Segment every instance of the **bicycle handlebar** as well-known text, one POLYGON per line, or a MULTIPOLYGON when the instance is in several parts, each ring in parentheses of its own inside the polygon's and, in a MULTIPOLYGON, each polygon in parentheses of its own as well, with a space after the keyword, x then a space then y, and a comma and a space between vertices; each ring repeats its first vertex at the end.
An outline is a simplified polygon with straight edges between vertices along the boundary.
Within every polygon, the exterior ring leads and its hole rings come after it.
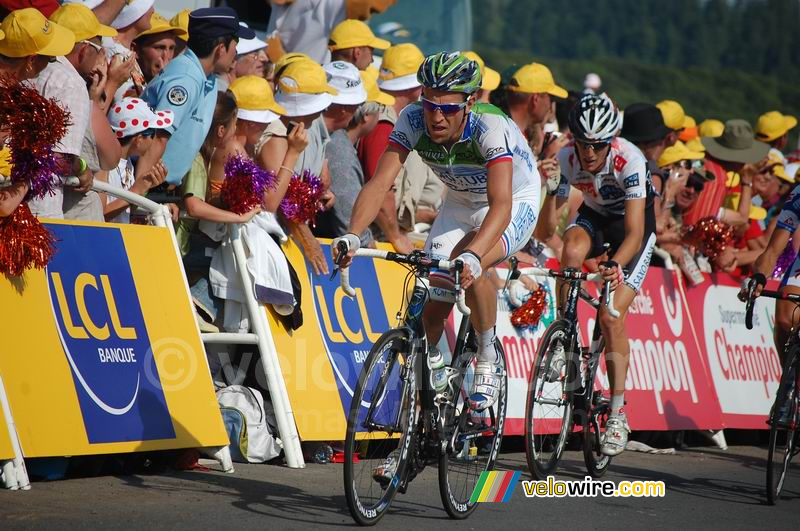
MULTIPOLYGON (((353 257, 368 257, 416 265, 422 265, 436 269, 456 271, 455 302, 458 311, 465 316, 469 316, 471 311, 465 302, 465 294, 460 282, 460 274, 464 263, 460 260, 439 260, 426 257, 415 257, 411 255, 405 255, 389 251, 374 249, 358 249, 353 257)), ((355 296, 355 291, 349 281, 349 268, 340 268, 342 290, 350 297, 355 296)), ((346 243, 340 242, 339 253, 340 257, 347 254, 346 243)))
MULTIPOLYGON (((746 305, 745 326, 750 331, 753 327, 753 316, 755 299, 759 297, 754 296, 754 294, 756 283, 752 282, 748 289, 747 298, 745 301, 746 305)), ((784 300, 793 302, 800 305, 800 295, 788 293, 782 293, 778 291, 764 290, 758 296, 780 300, 784 300)))
POLYGON ((610 282, 603 282, 604 278, 601 273, 586 273, 575 270, 556 270, 544 268, 528 268, 525 273, 536 276, 546 276, 568 280, 579 280, 598 283, 603 283, 603 304, 607 309, 608 313, 614 318, 619 318, 621 314, 614 306, 614 293, 610 288, 610 282))

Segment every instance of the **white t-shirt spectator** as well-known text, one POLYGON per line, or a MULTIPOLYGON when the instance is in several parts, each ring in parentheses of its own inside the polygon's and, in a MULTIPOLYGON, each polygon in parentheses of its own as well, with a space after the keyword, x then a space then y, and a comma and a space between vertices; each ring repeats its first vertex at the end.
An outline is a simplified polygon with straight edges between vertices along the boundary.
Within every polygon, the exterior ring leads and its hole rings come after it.
MULTIPOLYGON (((117 167, 109 171, 108 176, 108 184, 128 191, 134 183, 134 167, 129 159, 121 159, 117 167)), ((130 222, 130 206, 111 219, 106 221, 117 223, 124 223, 126 224, 130 222)))
MULTIPOLYGON (((91 105, 85 81, 65 57, 57 57, 56 61, 49 64, 33 81, 34 87, 46 98, 53 98, 66 110, 70 113, 70 125, 61 141, 53 150, 57 153, 79 157, 81 154, 84 136, 89 125, 91 105)), ((63 219, 63 190, 60 186, 55 189, 53 194, 40 199, 29 201, 29 207, 36 217, 63 219)))
POLYGON ((296 0, 290 4, 280 5, 273 3, 267 30, 268 35, 277 29, 282 44, 286 52, 303 52, 322 65, 330 61, 330 52, 328 48, 329 36, 334 26, 345 19, 346 11, 346 0, 296 0))

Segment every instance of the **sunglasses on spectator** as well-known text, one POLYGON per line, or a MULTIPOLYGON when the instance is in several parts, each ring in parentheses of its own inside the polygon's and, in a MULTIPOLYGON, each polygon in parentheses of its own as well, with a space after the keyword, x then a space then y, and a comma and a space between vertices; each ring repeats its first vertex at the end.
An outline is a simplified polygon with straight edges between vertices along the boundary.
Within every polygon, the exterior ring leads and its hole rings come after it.
POLYGON ((704 188, 704 183, 698 178, 693 176, 688 179, 686 186, 693 189, 698 193, 702 192, 704 188))
POLYGON ((99 53, 103 51, 104 47, 100 45, 89 40, 82 40, 78 42, 80 42, 84 44, 86 44, 92 47, 95 51, 99 53))
POLYGON ((576 144, 580 147, 585 150, 591 150, 595 152, 601 151, 609 146, 611 142, 587 142, 579 140, 576 140, 576 144))
POLYGON ((421 98, 424 110, 430 112, 436 112, 437 110, 441 111, 443 115, 452 115, 457 113, 468 106, 468 101, 455 104, 438 104, 424 98, 421 98))

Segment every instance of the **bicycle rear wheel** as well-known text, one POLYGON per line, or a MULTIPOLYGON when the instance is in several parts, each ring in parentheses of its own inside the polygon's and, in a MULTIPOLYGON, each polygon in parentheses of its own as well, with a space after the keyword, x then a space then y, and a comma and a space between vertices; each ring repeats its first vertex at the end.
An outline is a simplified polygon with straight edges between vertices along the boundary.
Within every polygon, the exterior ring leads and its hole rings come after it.
POLYGON ((468 517, 477 507, 477 498, 472 495, 483 471, 492 471, 500 448, 505 422, 507 399, 507 380, 505 355, 498 340, 497 347, 501 355, 501 362, 503 373, 499 395, 494 406, 483 412, 476 412, 469 409, 466 403, 472 385, 474 370, 474 353, 464 351, 451 366, 459 371, 458 384, 452 406, 446 407, 445 420, 445 433, 450 435, 450 440, 446 442, 446 447, 439 459, 439 481, 440 493, 445 510, 451 518, 460 519, 468 517))
POLYGON ((784 485, 792 457, 798 453, 798 421, 798 409, 800 402, 798 395, 796 352, 790 358, 783 372, 777 395, 770 414, 770 432, 767 463, 766 488, 767 500, 770 505, 774 505, 778 500, 784 485), (779 419, 784 415, 780 409, 789 407, 788 422, 780 422, 779 419))
POLYGON ((362 525, 373 525, 385 514, 396 492, 407 466, 416 410, 416 393, 414 371, 409 364, 408 355, 411 351, 409 332, 403 329, 395 329, 384 333, 374 345, 365 362, 354 393, 348 417, 344 454, 344 487, 349 510, 356 522, 362 525), (375 473, 376 469, 383 470, 390 458, 394 459, 394 473, 375 473))
POLYGON ((525 428, 525 440, 526 454, 529 470, 535 479, 544 480, 555 471, 570 432, 573 406, 572 399, 568 386, 574 381, 575 366, 572 362, 575 340, 570 333, 569 323, 563 319, 550 324, 541 341, 530 375, 527 397, 525 428))

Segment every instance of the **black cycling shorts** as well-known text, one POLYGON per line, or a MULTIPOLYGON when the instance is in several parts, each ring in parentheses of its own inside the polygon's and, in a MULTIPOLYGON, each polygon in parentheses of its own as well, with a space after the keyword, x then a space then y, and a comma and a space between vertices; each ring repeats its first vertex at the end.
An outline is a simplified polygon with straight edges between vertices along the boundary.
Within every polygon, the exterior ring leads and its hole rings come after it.
MULTIPOLYGON (((592 246, 587 258, 594 258, 602 255, 605 250, 604 244, 610 244, 609 258, 614 255, 623 241, 625 236, 624 216, 602 215, 584 204, 579 208, 577 218, 568 230, 575 226, 579 227, 588 233, 592 241, 592 246)), ((641 247, 636 255, 626 264, 620 264, 622 268, 626 270, 625 284, 638 293, 642 285, 649 266, 656 240, 656 222, 654 209, 652 205, 645 209, 645 228, 641 247)))

